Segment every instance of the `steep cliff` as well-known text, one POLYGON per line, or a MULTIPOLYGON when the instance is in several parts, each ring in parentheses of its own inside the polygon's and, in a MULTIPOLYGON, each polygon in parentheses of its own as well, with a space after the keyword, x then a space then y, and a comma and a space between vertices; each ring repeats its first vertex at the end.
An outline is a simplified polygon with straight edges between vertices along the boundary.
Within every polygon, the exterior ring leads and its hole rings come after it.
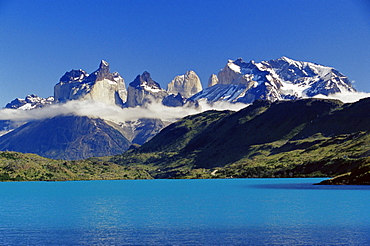
POLYGON ((70 72, 66 72, 61 78, 59 83, 54 86, 54 97, 56 103, 65 102, 69 100, 79 100, 90 99, 112 105, 117 105, 122 106, 128 96, 123 78, 116 72, 110 74, 109 65, 106 61, 102 60, 98 69, 90 75, 83 70, 71 70, 70 72))
POLYGON ((167 88, 167 93, 177 95, 179 92, 183 98, 188 98, 202 90, 202 85, 200 80, 197 74, 193 71, 188 71, 183 75, 179 75, 174 78, 168 85, 167 88))
POLYGON ((168 94, 165 90, 161 89, 160 85, 152 79, 149 73, 145 71, 142 75, 139 75, 129 84, 127 97, 126 106, 127 107, 145 106, 145 104, 155 101, 160 103, 168 94))

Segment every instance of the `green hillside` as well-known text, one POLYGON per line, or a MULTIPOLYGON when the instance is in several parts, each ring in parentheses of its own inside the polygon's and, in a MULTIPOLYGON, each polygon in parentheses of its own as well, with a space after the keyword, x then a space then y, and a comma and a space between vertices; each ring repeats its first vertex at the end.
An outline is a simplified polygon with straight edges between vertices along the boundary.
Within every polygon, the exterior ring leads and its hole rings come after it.
POLYGON ((344 185, 348 184, 357 185, 370 185, 370 158, 362 158, 357 160, 358 164, 348 172, 344 174, 340 175, 337 176, 332 179, 326 180, 321 182, 320 184, 327 185, 344 185))
POLYGON ((239 177, 296 177, 333 176, 348 172, 358 164, 359 158, 366 158, 370 152, 370 136, 368 132, 370 128, 370 114, 368 110, 370 106, 370 99, 365 99, 352 104, 345 104, 335 100, 307 99, 305 100, 272 102, 264 101, 257 101, 252 105, 237 112, 222 112, 212 111, 187 117, 169 126, 142 147, 111 158, 110 161, 125 166, 136 166, 146 169, 154 178, 216 178, 239 177))
POLYGON ((46 158, 33 154, 26 154, 4 151, 6 152, 0 152, 0 181, 52 181, 75 180, 94 180, 131 179, 150 179, 151 177, 148 173, 140 169, 133 167, 123 167, 116 164, 99 161, 90 160, 74 161, 54 160, 46 158))

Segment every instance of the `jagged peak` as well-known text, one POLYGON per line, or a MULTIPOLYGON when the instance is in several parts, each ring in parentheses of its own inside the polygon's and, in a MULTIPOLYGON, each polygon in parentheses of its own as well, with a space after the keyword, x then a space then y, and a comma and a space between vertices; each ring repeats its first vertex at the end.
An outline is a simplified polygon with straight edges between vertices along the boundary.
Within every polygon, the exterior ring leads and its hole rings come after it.
POLYGON ((186 73, 181 75, 177 75, 167 86, 167 92, 170 94, 175 94, 180 93, 184 98, 188 98, 197 93, 203 89, 202 86, 199 76, 192 70, 188 70, 190 71, 186 71, 186 73))
POLYGON ((106 75, 111 73, 110 72, 109 63, 104 60, 101 60, 98 70, 96 72, 106 75))
POLYGON ((141 76, 140 76, 143 81, 151 81, 152 79, 150 73, 146 71, 144 71, 141 76))
POLYGON ((305 61, 301 61, 295 60, 285 56, 283 56, 277 59, 271 60, 274 61, 284 61, 291 65, 294 65, 299 67, 302 66, 312 65, 317 66, 329 68, 333 68, 331 67, 322 65, 317 63, 305 61))
POLYGON ((71 71, 67 72, 60 78, 60 82, 68 83, 69 82, 74 82, 78 81, 80 82, 85 78, 89 76, 89 74, 85 71, 81 69, 77 70, 72 69, 71 71))
POLYGON ((5 108, 20 109, 26 110, 43 107, 47 105, 52 104, 54 100, 54 97, 50 96, 46 98, 43 98, 38 96, 34 94, 30 94, 25 97, 25 99, 19 98, 17 98, 12 101, 5 106, 5 108))
POLYGON ((161 90, 161 88, 159 84, 151 78, 151 76, 149 72, 145 71, 140 75, 137 75, 135 79, 129 85, 129 86, 139 88, 139 87, 146 88, 157 89, 161 90))
POLYGON ((235 64, 240 63, 245 63, 243 59, 241 57, 237 58, 234 62, 235 64))
POLYGON ((112 81, 114 80, 113 77, 113 76, 110 72, 109 63, 104 60, 101 60, 100 64, 98 69, 94 72, 87 78, 87 82, 91 82, 100 81, 104 79, 108 79, 112 81))
POLYGON ((216 74, 211 74, 211 75, 208 80, 208 87, 211 87, 217 84, 218 82, 218 78, 216 74))
POLYGON ((100 68, 104 66, 105 67, 109 67, 109 63, 107 61, 103 60, 101 60, 100 64, 100 68))
POLYGON ((245 68, 246 67, 250 67, 252 65, 256 66, 256 62, 254 60, 250 60, 250 62, 245 62, 242 58, 238 58, 234 61, 235 60, 228 60, 228 64, 227 65, 232 69, 235 71, 239 71, 239 68, 235 67, 236 66, 245 68))
POLYGON ((109 63, 104 60, 101 60, 98 70, 96 72, 110 73, 109 67, 109 63))
POLYGON ((185 76, 190 75, 197 75, 195 71, 191 70, 187 71, 186 70, 185 76))
POLYGON ((296 61, 292 59, 285 56, 283 56, 277 59, 278 60, 283 60, 289 62, 294 62, 296 61))

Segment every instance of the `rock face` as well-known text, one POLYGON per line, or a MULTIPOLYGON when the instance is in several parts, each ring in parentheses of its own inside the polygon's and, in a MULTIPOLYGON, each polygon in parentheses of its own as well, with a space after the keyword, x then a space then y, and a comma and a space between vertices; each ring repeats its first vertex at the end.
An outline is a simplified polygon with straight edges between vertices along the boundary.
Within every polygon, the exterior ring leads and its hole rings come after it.
MULTIPOLYGON (((122 133, 131 143, 132 144, 141 145, 148 141, 152 138, 161 130, 169 124, 167 122, 167 124, 161 120, 157 119, 139 119, 135 121, 128 121, 117 124, 116 123, 114 127, 122 133)), ((108 123, 110 124, 114 124, 115 123, 108 123)))
POLYGON ((162 104, 169 107, 180 107, 184 105, 186 100, 186 99, 183 98, 179 92, 177 95, 171 94, 166 97, 162 100, 162 104))
POLYGON ((53 97, 43 98, 37 96, 33 94, 29 95, 25 98, 26 99, 17 98, 12 101, 5 106, 5 108, 14 109, 21 109, 25 110, 39 108, 43 107, 47 105, 51 105, 54 101, 54 99, 53 97))
POLYGON ((159 84, 152 79, 149 73, 145 71, 142 75, 139 75, 129 84, 127 96, 126 107, 144 106, 148 103, 155 101, 156 102, 160 102, 168 95, 166 91, 162 89, 159 84))
POLYGON ((200 80, 197 74, 193 71, 188 71, 183 75, 179 75, 174 78, 168 85, 167 90, 168 94, 172 94, 177 95, 179 92, 183 98, 188 98, 201 91, 202 89, 202 85, 200 80))
POLYGON ((102 60, 98 69, 90 75, 83 70, 71 70, 70 72, 66 72, 61 78, 59 83, 54 86, 54 97, 56 103, 63 102, 70 100, 81 100, 90 99, 112 105, 117 105, 122 106, 128 96, 123 78, 116 72, 110 74, 109 65, 106 61, 102 60))
POLYGON ((234 103, 239 102, 250 103, 257 99, 264 99, 272 101, 288 99, 297 99, 311 97, 321 94, 326 95, 341 92, 354 92, 355 90, 352 86, 348 78, 333 68, 308 62, 295 61, 286 57, 282 57, 278 59, 257 63, 253 61, 245 62, 240 58, 234 61, 230 59, 225 67, 217 74, 217 80, 213 75, 210 79, 209 83, 210 87, 195 95, 190 99, 195 100, 205 99, 210 102, 218 100, 228 101, 234 103))
POLYGON ((9 133, 0 137, 0 149, 28 153, 34 153, 48 158, 72 160, 75 159, 82 159, 95 156, 102 156, 119 154, 128 149, 131 143, 118 131, 101 119, 93 119, 88 117, 72 116, 58 116, 53 118, 35 121, 30 122, 21 126, 9 133))
POLYGON ((218 84, 219 80, 218 82, 218 78, 217 75, 213 74, 212 74, 209 79, 208 82, 208 87, 211 87, 217 84, 218 84))

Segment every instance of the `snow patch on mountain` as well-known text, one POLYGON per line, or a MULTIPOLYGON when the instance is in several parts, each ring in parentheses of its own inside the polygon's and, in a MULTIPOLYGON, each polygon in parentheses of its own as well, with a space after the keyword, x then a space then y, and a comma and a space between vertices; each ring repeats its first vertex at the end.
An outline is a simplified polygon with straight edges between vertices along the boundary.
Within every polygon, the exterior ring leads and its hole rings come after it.
POLYGON ((139 75, 130 83, 127 92, 127 100, 125 104, 126 107, 131 107, 144 106, 151 103, 161 101, 168 95, 167 91, 161 88, 159 84, 151 78, 150 74, 146 70, 143 74, 139 75))
POLYGON ((222 70, 218 73, 217 78, 210 78, 209 85, 212 86, 206 89, 190 98, 190 100, 196 100, 205 99, 210 102, 221 100, 225 100, 234 103, 238 102, 251 103, 257 99, 265 99, 271 101, 312 97, 319 94, 327 95, 346 92, 356 92, 348 78, 333 68, 309 62, 296 61, 286 57, 257 63, 253 61, 245 62, 240 58, 234 61, 230 59, 222 70))
POLYGON ((25 99, 17 98, 12 101, 5 106, 5 108, 13 109, 28 110, 39 108, 49 105, 51 105, 54 101, 54 97, 43 98, 32 94, 27 96, 26 95, 25 99))

